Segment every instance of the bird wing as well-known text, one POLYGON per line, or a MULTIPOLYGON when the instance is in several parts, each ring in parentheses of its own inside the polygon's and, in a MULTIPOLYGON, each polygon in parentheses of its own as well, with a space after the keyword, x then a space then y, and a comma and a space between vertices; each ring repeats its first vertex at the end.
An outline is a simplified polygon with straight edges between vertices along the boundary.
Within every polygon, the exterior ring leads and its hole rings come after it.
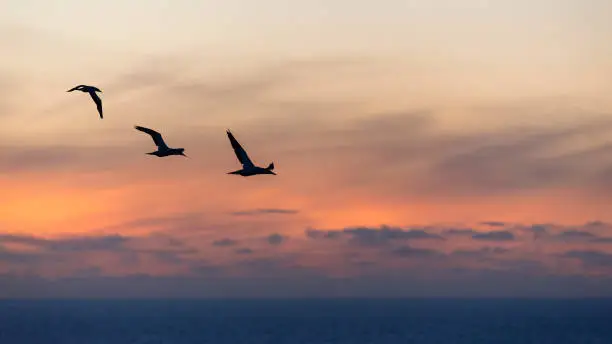
POLYGON ((243 166, 243 168, 255 167, 254 166, 254 165, 243 148, 234 137, 232 133, 228 130, 227 129, 227 134, 233 149, 239 161, 243 166))
POLYGON ((95 92, 88 92, 95 103, 97 107, 97 110, 99 114, 101 119, 103 118, 102 100, 99 97, 95 92))
POLYGON ((86 85, 78 85, 76 86, 66 92, 71 92, 75 90, 79 90, 81 88, 85 86, 86 85))
POLYGON ((154 130, 147 128, 139 126, 135 126, 134 128, 145 133, 149 134, 152 138, 156 146, 163 149, 164 148, 168 148, 163 139, 161 134, 154 130))

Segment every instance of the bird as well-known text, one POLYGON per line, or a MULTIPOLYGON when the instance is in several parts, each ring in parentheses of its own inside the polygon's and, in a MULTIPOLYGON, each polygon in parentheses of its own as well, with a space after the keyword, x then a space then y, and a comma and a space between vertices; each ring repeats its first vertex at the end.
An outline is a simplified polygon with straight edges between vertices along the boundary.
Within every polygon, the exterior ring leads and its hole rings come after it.
POLYGON ((242 165, 243 169, 226 173, 229 174, 233 174, 240 175, 246 177, 261 174, 268 174, 277 175, 273 172, 274 166, 274 162, 270 163, 266 168, 259 167, 254 165, 243 148, 238 142, 230 131, 231 130, 226 130, 227 135, 229 139, 233 149, 239 161, 242 165))
POLYGON ((71 92, 77 90, 84 92, 89 93, 89 94, 95 103, 97 107, 97 110, 100 116, 100 119, 103 119, 103 116, 102 101, 99 97, 96 92, 102 92, 101 90, 96 87, 92 86, 84 85, 79 85, 75 87, 67 91, 67 92, 71 92))
POLYGON ((148 134, 151 136, 155 144, 158 148, 158 150, 153 152, 147 153, 145 154, 154 155, 160 157, 164 157, 174 155, 179 155, 183 156, 188 157, 188 156, 184 154, 184 148, 171 148, 167 146, 163 139, 161 134, 154 130, 140 126, 136 125, 134 127, 135 129, 148 134))

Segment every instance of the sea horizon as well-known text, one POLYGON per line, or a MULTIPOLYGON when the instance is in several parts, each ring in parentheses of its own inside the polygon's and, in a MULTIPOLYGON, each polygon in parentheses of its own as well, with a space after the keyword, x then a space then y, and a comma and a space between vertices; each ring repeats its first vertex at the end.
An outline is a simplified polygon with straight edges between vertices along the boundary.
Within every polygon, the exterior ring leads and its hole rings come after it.
POLYGON ((583 344, 612 342, 612 299, 442 299, 407 298, 401 299, 343 299, 339 298, 295 299, 157 299, 59 299, 0 300, 0 341, 4 344, 87 343, 97 344, 160 343, 167 344, 226 343, 351 343, 460 343, 473 344, 508 343, 583 344))

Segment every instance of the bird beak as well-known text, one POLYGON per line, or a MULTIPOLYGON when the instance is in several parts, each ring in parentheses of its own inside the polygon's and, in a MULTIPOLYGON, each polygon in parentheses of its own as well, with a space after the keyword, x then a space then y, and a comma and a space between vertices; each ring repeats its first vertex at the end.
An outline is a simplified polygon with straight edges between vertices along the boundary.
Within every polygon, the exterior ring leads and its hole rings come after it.
POLYGON ((187 158, 189 158, 189 156, 185 155, 187 154, 181 153, 181 155, 187 158))

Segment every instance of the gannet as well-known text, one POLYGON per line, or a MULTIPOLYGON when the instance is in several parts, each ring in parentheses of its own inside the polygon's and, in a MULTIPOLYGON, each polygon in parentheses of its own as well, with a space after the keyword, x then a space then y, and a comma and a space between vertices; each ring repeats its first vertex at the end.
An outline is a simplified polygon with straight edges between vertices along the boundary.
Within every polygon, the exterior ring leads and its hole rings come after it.
POLYGON ((96 87, 92 86, 84 85, 79 85, 75 87, 67 91, 67 92, 71 92, 77 90, 84 92, 89 93, 89 94, 95 103, 97 107, 97 109, 101 119, 103 118, 103 115, 102 102, 96 92, 102 92, 101 90, 96 87))
POLYGON ((145 154, 154 155, 160 157, 164 157, 174 155, 179 155, 187 157, 184 153, 185 148, 171 148, 167 146, 163 139, 161 134, 154 130, 140 126, 134 126, 134 128, 142 132, 149 134, 152 138, 155 144, 158 148, 158 150, 153 152, 147 153, 145 154))
POLYGON ((250 176, 261 174, 268 174, 277 175, 273 171, 274 167, 274 163, 270 163, 266 168, 259 167, 254 165, 248 156, 246 152, 242 147, 237 141, 229 130, 226 131, 227 134, 233 149, 239 161, 243 167, 241 170, 230 172, 227 174, 235 174, 240 175, 245 177, 250 176))

